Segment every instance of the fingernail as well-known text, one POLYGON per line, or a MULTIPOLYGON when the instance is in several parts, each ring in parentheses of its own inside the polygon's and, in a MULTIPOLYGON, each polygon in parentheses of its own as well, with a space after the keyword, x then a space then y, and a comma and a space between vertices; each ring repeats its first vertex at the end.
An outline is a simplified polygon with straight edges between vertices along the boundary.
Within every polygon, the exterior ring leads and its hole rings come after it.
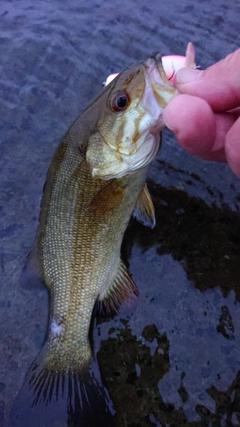
POLYGON ((203 71, 203 70, 192 69, 186 67, 181 69, 177 72, 175 79, 175 86, 185 84, 192 82, 197 79, 202 75, 203 71))

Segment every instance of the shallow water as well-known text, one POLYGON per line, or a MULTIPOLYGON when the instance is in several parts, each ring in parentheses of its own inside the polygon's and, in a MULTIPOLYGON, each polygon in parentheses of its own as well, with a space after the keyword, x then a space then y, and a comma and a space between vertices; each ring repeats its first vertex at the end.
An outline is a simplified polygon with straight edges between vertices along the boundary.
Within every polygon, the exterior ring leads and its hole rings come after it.
MULTIPOLYGON (((239 252, 240 232, 239 207, 240 199, 239 182, 225 165, 208 163, 191 157, 178 146, 170 132, 165 132, 161 151, 149 174, 149 187, 156 207, 157 225, 153 231, 133 222, 127 232, 122 252, 130 265, 130 270, 141 294, 131 312, 123 313, 108 322, 100 319, 95 334, 102 374, 115 405, 118 426, 240 426, 240 273, 239 252)), ((196 46, 197 61, 203 68, 218 60, 239 46, 239 22, 240 2, 217 0, 195 4, 191 1, 150 2, 128 0, 99 2, 75 1, 2 1, 0 5, 0 97, 1 129, 0 183, 1 199, 0 258, 1 262, 0 399, 0 426, 8 426, 9 411, 30 364, 41 348, 44 340, 47 323, 47 294, 43 288, 24 289, 19 286, 19 279, 26 256, 31 247, 37 226, 40 198, 47 168, 60 138, 77 115, 101 89, 101 84, 109 73, 115 72, 140 59, 144 59, 154 52, 183 54, 189 40, 196 46)))

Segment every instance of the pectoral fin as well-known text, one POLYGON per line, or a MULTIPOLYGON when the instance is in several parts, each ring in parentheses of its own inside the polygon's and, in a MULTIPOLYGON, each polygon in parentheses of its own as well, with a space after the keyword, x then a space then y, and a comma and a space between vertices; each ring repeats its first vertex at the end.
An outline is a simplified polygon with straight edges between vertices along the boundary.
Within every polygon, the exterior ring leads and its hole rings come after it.
POLYGON ((145 184, 140 193, 137 200, 136 206, 133 212, 133 216, 140 222, 144 225, 149 227, 154 228, 155 224, 156 224, 155 213, 154 207, 146 184, 145 184))
POLYGON ((117 180, 112 179, 102 188, 96 193, 90 202, 85 209, 85 213, 86 217, 89 213, 97 212, 98 215, 110 213, 120 205, 122 201, 124 194, 125 188, 119 184, 117 180))
POLYGON ((42 288, 43 286, 43 274, 40 267, 38 259, 37 240, 36 238, 35 240, 32 249, 28 255, 22 272, 20 278, 20 286, 27 289, 31 289, 42 288))
POLYGON ((98 301, 100 304, 100 311, 107 314, 114 314, 118 313, 120 306, 125 302, 130 302, 134 300, 139 294, 136 286, 134 282, 130 276, 128 271, 125 265, 121 259, 117 273, 114 279, 110 285, 99 295, 98 301))

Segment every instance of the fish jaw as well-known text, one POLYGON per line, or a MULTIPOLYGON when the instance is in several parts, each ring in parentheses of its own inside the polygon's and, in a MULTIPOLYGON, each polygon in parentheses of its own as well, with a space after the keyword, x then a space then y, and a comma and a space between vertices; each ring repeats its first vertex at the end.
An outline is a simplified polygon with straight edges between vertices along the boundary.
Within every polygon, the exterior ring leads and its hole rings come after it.
POLYGON ((162 117, 163 111, 172 98, 177 95, 177 90, 172 87, 167 78, 162 65, 162 60, 161 55, 158 53, 146 61, 146 65, 144 73, 145 77, 145 90, 143 95, 140 101, 142 108, 146 111, 148 111, 151 117, 152 126, 149 127, 152 132, 155 130, 159 133, 164 127, 164 123, 162 117))
POLYGON ((116 112, 112 112, 106 117, 99 121, 96 127, 97 129, 89 138, 86 156, 87 161, 90 167, 92 177, 106 180, 116 178, 120 178, 127 174, 131 174, 140 168, 143 168, 151 163, 157 155, 160 145, 160 132, 164 127, 164 123, 162 117, 163 110, 171 99, 177 94, 177 90, 170 84, 164 72, 160 54, 156 54, 141 64, 137 64, 135 74, 131 69, 120 74, 110 85, 109 92, 110 90, 109 101, 114 94, 118 93, 116 87, 119 78, 125 82, 124 90, 129 94, 130 104, 125 111, 116 112), (136 84, 134 88, 130 85, 136 78, 136 84), (129 86, 125 83, 130 81, 129 86), (111 91, 111 84, 113 87, 111 91))

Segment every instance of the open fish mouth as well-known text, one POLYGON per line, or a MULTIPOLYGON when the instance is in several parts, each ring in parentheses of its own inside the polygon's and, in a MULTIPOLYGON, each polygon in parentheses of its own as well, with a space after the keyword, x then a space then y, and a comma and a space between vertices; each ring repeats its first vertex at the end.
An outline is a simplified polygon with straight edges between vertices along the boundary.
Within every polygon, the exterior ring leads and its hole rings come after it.
POLYGON ((141 102, 142 107, 148 111, 151 115, 154 121, 157 121, 156 126, 160 130, 163 123, 159 123, 163 110, 171 99, 178 93, 169 82, 163 68, 162 62, 162 58, 160 53, 156 53, 149 58, 145 63, 145 68, 144 73, 146 86, 141 102))
POLYGON ((149 73, 152 79, 153 80, 160 86, 164 86, 166 85, 171 87, 167 77, 164 70, 162 62, 162 58, 161 54, 157 52, 157 53, 150 55, 152 56, 145 61, 145 67, 149 69, 149 73))

